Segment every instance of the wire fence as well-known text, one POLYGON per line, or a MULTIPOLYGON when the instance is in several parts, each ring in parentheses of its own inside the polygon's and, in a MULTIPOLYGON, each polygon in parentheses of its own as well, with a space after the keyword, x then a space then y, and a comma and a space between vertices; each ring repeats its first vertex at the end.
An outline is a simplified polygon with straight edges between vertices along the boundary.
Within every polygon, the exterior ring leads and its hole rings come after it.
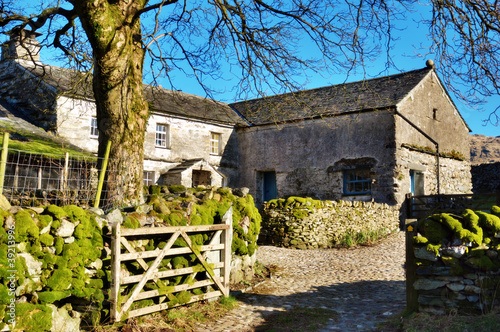
MULTIPOLYGON (((74 204, 83 207, 89 207, 94 206, 97 193, 100 171, 97 165, 103 165, 99 157, 72 155, 67 153, 63 155, 43 154, 27 151, 8 149, 5 161, 5 167, 3 181, 2 193, 12 205, 25 207, 42 206, 53 204, 58 205, 74 204)), ((105 210, 112 207, 99 206, 105 210)), ((101 195, 105 195, 104 189, 101 195)))

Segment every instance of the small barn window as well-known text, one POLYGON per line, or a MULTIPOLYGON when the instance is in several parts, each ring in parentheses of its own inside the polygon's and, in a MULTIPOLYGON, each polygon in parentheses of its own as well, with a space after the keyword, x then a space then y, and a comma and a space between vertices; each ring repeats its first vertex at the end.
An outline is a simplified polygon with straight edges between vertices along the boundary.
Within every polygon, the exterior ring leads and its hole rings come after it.
POLYGON ((217 155, 221 154, 220 153, 220 143, 221 135, 222 134, 218 133, 211 132, 210 141, 210 154, 217 155))
POLYGON ((355 169, 351 170, 344 170, 344 195, 354 195, 371 194, 371 184, 370 169, 355 169))
POLYGON ((156 125, 155 146, 158 147, 167 148, 169 143, 168 141, 169 135, 169 129, 168 125, 164 124, 156 124, 156 125))
POLYGON ((96 117, 92 117, 91 119, 90 126, 90 137, 93 138, 98 138, 99 132, 98 133, 97 123, 97 119, 96 117))
POLYGON ((146 185, 153 185, 155 181, 154 180, 154 171, 144 171, 143 174, 143 184, 146 185))

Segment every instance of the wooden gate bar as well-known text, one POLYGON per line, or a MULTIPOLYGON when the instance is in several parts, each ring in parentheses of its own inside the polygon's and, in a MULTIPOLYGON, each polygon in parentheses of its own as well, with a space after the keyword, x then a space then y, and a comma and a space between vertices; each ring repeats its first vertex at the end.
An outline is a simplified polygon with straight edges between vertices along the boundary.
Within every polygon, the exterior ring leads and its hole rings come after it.
MULTIPOLYGON (((166 271, 161 271, 154 273, 150 279, 161 278, 175 277, 176 276, 194 273, 195 271, 193 267, 188 267, 184 268, 166 271)), ((122 278, 121 283, 122 285, 126 284, 135 283, 139 282, 143 277, 143 275, 136 275, 122 278)), ((214 269, 222 268, 224 264, 223 262, 219 262, 214 264, 214 269)))

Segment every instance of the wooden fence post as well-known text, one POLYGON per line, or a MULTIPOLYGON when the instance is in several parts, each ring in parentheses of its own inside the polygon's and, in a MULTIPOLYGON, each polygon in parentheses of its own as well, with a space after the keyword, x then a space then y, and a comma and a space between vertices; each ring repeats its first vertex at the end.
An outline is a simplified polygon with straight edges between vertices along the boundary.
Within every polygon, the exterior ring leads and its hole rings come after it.
POLYGON ((222 255, 222 259, 224 263, 224 267, 222 273, 224 279, 223 280, 224 289, 222 290, 225 297, 229 297, 230 279, 231 262, 232 252, 232 239, 233 235, 232 222, 233 208, 231 206, 222 218, 222 222, 226 225, 231 225, 228 229, 224 230, 223 235, 221 239, 224 244, 223 254, 222 255))
POLYGON ((98 209, 100 201, 101 193, 102 189, 108 161, 110 150, 111 145, 111 141, 108 141, 103 162, 101 168, 99 178, 98 186, 94 203, 94 207, 98 209))
POLYGON ((9 134, 10 133, 6 132, 3 135, 3 141, 1 157, 0 164, 0 196, 3 192, 4 182, 5 177, 5 173, 7 161, 8 153, 9 134))
POLYGON ((119 320, 118 315, 121 307, 118 303, 120 290, 120 260, 121 246, 120 239, 121 235, 120 222, 116 222, 116 223, 112 225, 111 252, 111 280, 110 295, 111 305, 110 316, 112 322, 119 320))
POLYGON ((406 259, 405 263, 406 277, 406 293, 407 309, 411 312, 416 312, 418 309, 418 295, 416 291, 413 286, 416 280, 416 265, 413 247, 413 238, 417 233, 417 219, 406 219, 405 224, 405 235, 406 259))

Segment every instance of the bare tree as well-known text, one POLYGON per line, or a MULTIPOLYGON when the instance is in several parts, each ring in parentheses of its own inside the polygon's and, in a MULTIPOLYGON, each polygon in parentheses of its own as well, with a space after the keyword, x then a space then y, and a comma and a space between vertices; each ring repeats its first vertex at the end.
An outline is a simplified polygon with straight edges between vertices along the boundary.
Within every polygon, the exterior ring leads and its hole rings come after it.
MULTIPOLYGON (((391 32, 413 7, 413 2, 402 0, 366 0, 344 1, 312 0, 152 0, 70 0, 46 3, 41 0, 34 9, 9 0, 0 0, 0 28, 4 31, 17 27, 44 30, 46 44, 61 50, 71 63, 86 68, 93 66, 93 89, 97 107, 98 126, 100 133, 99 155, 104 154, 105 141, 112 140, 111 168, 118 171, 117 179, 108 179, 108 199, 119 202, 135 203, 141 200, 143 148, 145 127, 148 116, 148 105, 144 98, 142 86, 144 65, 146 60, 154 78, 166 77, 174 88, 176 83, 169 78, 172 71, 183 71, 203 86, 209 97, 213 91, 204 84, 206 78, 224 79, 228 73, 221 68, 229 68, 240 79, 234 95, 241 95, 250 90, 263 94, 298 90, 302 84, 294 78, 308 69, 344 75, 383 55, 388 66, 392 66, 391 51, 394 40, 391 32), (319 58, 307 58, 302 49, 304 45, 318 50, 319 58), (125 186, 113 187, 113 183, 125 183, 125 186), (90 44, 91 56, 86 46, 90 44)), ((460 20, 453 21, 453 13, 459 12, 478 24, 469 26, 482 37, 483 46, 472 49, 495 54, 498 38, 498 20, 493 23, 489 15, 480 10, 484 6, 498 17, 498 3, 490 4, 486 1, 463 2, 432 0, 433 6, 439 10, 429 24, 438 48, 443 47, 440 54, 455 67, 470 58, 452 58, 439 38, 446 38, 447 22, 456 22, 458 28, 460 20)), ((474 74, 483 84, 471 85, 472 92, 497 93, 498 68, 491 55, 489 63, 467 63, 476 70, 460 78, 470 83, 474 74)), ((458 33, 466 51, 469 35, 458 33)))

